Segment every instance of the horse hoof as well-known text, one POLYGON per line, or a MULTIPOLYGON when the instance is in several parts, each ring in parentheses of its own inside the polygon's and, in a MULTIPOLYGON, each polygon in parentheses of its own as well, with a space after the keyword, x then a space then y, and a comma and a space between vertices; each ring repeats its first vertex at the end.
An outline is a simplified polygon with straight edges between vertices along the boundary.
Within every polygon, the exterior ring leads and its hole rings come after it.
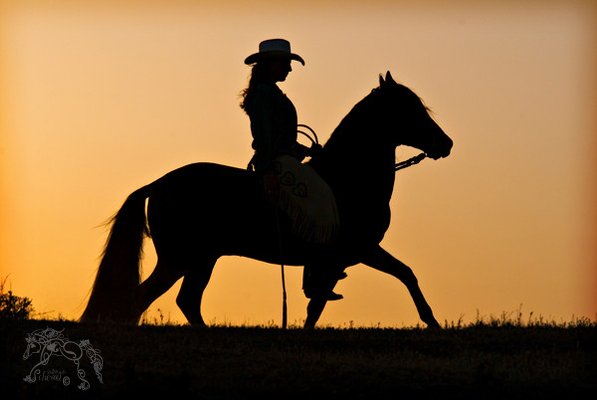
POLYGON ((428 322, 427 323, 427 329, 434 329, 432 330, 439 329, 437 330, 442 329, 440 324, 435 320, 432 321, 428 322))

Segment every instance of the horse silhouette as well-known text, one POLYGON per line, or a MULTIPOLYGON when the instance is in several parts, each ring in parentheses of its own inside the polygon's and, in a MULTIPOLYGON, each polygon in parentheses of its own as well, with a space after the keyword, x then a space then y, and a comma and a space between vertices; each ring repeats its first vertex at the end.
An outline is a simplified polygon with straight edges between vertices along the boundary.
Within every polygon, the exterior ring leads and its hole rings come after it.
MULTIPOLYGON (((264 197, 257 175, 242 169, 210 163, 194 163, 172 171, 129 195, 122 207, 112 219, 113 224, 82 321, 112 320, 138 323, 142 313, 178 280, 184 277, 176 302, 190 324, 205 325, 201 313, 201 301, 216 261, 223 256, 243 256, 269 263, 293 266, 309 266, 310 270, 332 268, 339 272, 326 284, 333 289, 345 268, 361 263, 396 277, 407 286, 421 319, 430 327, 439 327, 411 269, 381 248, 379 244, 389 226, 391 214, 389 204, 395 180, 395 148, 402 144, 422 150, 426 156, 436 160, 450 154, 453 143, 432 118, 420 98, 408 88, 395 82, 389 71, 385 77, 379 76, 380 85, 353 107, 335 130, 323 148, 309 163, 332 189, 336 200, 341 229, 333 243, 323 245, 307 243, 292 232, 290 219, 281 217, 277 222, 277 211, 264 197), (140 282, 139 264, 145 235, 151 235, 158 258, 154 271, 144 282, 140 282)), ((314 327, 328 300, 312 297, 307 307, 306 327, 314 327)))

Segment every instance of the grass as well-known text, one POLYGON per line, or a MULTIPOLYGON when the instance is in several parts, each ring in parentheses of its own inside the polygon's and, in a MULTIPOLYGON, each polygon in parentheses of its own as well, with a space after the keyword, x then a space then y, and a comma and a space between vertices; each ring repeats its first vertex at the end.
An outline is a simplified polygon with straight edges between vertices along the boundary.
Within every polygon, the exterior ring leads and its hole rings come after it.
POLYGON ((8 277, 4 278, 5 279, 0 278, 0 319, 28 319, 34 312, 31 299, 14 295, 11 290, 5 291, 5 288, 8 277))
MULTIPOLYGON (((105 398, 122 394, 207 399, 237 399, 266 398, 303 399, 321 396, 328 399, 425 398, 463 398, 514 399, 575 397, 597 388, 597 323, 581 318, 564 323, 556 323, 515 312, 494 317, 479 318, 469 325, 459 321, 445 324, 444 330, 356 328, 303 330, 295 328, 284 330, 271 326, 253 327, 216 326, 205 329, 173 325, 161 318, 157 323, 134 326, 110 324, 81 324, 64 320, 53 321, 41 320, 0 321, 0 386, 7 398, 38 398, 49 395, 64 398, 105 398), (103 362, 103 384, 98 381, 86 358, 81 363, 86 369, 91 388, 83 393, 73 384, 67 387, 59 382, 40 381, 26 384, 23 380, 36 363, 33 359, 23 360, 27 334, 47 326, 60 331, 73 341, 88 339, 93 347, 101 351, 103 362)), ((45 368, 73 369, 64 360, 54 356, 45 368)), ((77 375, 71 374, 73 383, 77 375)))

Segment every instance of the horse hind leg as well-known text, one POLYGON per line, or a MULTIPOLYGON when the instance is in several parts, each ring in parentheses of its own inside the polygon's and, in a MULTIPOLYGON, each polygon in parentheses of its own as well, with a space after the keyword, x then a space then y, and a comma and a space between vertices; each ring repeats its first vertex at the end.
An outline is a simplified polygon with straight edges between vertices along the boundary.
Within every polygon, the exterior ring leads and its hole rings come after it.
POLYGON ((161 296, 175 284, 183 275, 182 271, 174 266, 171 262, 164 261, 163 259, 159 259, 154 270, 148 278, 140 285, 139 292, 138 319, 141 315, 157 298, 161 296))
POLYGON ((190 324, 200 326, 206 326, 201 314, 201 302, 204 291, 209 281, 216 262, 217 258, 210 258, 202 261, 186 272, 184 278, 181 288, 176 300, 178 306, 185 316, 190 324))

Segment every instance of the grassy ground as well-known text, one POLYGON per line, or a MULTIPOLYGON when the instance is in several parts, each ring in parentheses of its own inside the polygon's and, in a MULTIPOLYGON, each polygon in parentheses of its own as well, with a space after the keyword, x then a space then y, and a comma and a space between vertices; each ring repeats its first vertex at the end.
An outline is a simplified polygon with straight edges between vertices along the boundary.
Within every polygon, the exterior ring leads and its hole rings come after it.
POLYGON ((472 398, 495 399, 578 398, 597 389, 597 324, 587 321, 564 325, 544 324, 523 325, 504 321, 480 322, 467 326, 453 326, 437 331, 418 329, 321 329, 311 330, 250 327, 218 327, 199 329, 187 326, 154 326, 90 325, 64 321, 25 320, 20 322, 0 320, 0 392, 3 398, 41 398, 47 396, 66 398, 101 398, 119 395, 145 395, 205 399, 244 399, 261 398, 306 399, 317 397, 331 399, 422 398, 472 398), (100 350, 103 361, 103 383, 99 382, 87 358, 80 361, 91 387, 86 391, 79 390, 74 365, 63 357, 52 357, 44 369, 48 380, 28 383, 23 380, 39 360, 39 356, 23 360, 27 334, 48 327, 59 330, 72 341, 89 340, 94 348, 100 350), (52 373, 70 377, 69 387, 52 378, 52 373))

